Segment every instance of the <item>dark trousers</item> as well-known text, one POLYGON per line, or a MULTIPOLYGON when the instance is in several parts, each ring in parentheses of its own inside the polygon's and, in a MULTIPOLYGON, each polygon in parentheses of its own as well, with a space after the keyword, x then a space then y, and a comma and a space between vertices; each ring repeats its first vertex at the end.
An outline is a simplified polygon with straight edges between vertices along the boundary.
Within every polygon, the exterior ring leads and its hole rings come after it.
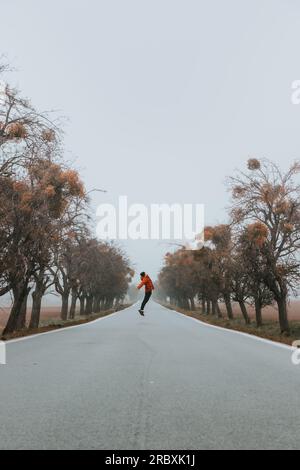
POLYGON ((148 302, 149 301, 152 294, 151 290, 150 292, 146 292, 145 295, 144 299, 141 306, 141 310, 143 311, 145 306, 148 302))

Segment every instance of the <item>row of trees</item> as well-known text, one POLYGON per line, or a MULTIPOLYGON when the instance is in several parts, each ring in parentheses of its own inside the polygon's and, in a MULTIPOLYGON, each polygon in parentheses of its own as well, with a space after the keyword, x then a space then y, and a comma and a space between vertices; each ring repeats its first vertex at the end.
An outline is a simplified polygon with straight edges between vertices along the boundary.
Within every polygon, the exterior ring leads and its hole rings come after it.
POLYGON ((263 321, 262 311, 265 306, 273 304, 277 306, 281 332, 286 334, 290 332, 287 307, 289 295, 296 294, 300 279, 299 262, 300 236, 300 186, 296 180, 300 170, 300 164, 296 161, 286 172, 282 172, 274 163, 266 160, 249 159, 247 171, 239 173, 227 180, 232 196, 228 224, 205 228, 205 245, 192 252, 182 248, 175 252, 166 254, 166 262, 159 276, 159 297, 183 308, 194 309, 196 298, 200 301, 204 312, 222 316, 219 302, 224 303, 228 318, 233 319, 232 301, 238 303, 246 324, 251 322, 246 306, 251 303, 255 309, 257 326, 261 326, 263 321))
POLYGON ((77 300, 80 302, 80 314, 88 314, 109 308, 124 297, 133 274, 127 259, 118 247, 93 239, 89 229, 88 196, 78 173, 63 160, 62 132, 58 121, 53 120, 48 113, 40 113, 27 100, 22 98, 17 90, 5 85, 0 91, 0 297, 10 293, 13 298, 11 312, 3 334, 8 334, 26 327, 27 298, 32 294, 32 308, 30 328, 35 328, 39 326, 42 298, 51 289, 62 297, 61 319, 74 318, 77 300))

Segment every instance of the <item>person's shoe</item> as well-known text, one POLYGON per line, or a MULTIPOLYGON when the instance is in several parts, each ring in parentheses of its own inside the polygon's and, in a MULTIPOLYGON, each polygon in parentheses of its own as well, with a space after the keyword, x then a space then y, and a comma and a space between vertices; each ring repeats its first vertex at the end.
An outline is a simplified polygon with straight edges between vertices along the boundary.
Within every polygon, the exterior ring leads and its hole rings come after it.
POLYGON ((139 311, 140 315, 143 316, 144 316, 144 311, 140 310, 139 311))

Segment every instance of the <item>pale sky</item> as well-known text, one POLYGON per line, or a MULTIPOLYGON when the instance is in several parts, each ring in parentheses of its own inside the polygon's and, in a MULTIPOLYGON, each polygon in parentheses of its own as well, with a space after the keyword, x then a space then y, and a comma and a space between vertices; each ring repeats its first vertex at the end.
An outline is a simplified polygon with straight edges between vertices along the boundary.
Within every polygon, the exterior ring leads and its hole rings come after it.
MULTIPOLYGON (((0 0, 1 23, 0 36, 0 51, 18 71, 9 77, 41 110, 54 109, 69 119, 66 128, 66 158, 74 158, 88 189, 96 187, 107 189, 107 195, 94 194, 93 205, 114 200, 120 195, 127 195, 131 203, 205 203, 207 224, 227 221, 225 209, 229 198, 224 185, 225 177, 244 165, 249 156, 269 158, 284 166, 300 156, 300 106, 291 105, 291 83, 300 78, 299 46, 300 42, 300 2, 295 0, 71 0, 0 0)), ((170 248, 156 242, 140 241, 123 244, 138 271, 144 270, 155 276, 161 265, 163 254, 170 248)))

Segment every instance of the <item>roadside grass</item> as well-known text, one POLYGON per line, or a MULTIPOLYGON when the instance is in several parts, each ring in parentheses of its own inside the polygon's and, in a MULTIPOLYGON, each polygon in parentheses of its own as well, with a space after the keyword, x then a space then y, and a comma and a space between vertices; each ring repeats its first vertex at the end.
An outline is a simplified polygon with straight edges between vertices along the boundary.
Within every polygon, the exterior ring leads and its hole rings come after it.
POLYGON ((63 328, 85 324, 101 318, 123 310, 131 306, 131 304, 124 304, 112 309, 95 314, 80 316, 77 314, 74 319, 65 320, 65 321, 55 318, 53 319, 41 320, 39 328, 33 329, 27 328, 9 335, 0 335, 0 339, 3 341, 29 336, 60 329, 63 328))
POLYGON ((271 320, 265 320, 262 327, 257 327, 255 322, 253 319, 250 325, 245 324, 242 318, 235 318, 231 320, 224 317, 218 318, 211 314, 205 314, 198 308, 194 311, 187 310, 168 304, 161 304, 167 308, 199 320, 206 323, 228 329, 239 331, 270 340, 286 344, 292 346, 293 342, 300 339, 300 321, 290 321, 290 335, 288 336, 281 334, 280 331, 278 322, 271 320))

